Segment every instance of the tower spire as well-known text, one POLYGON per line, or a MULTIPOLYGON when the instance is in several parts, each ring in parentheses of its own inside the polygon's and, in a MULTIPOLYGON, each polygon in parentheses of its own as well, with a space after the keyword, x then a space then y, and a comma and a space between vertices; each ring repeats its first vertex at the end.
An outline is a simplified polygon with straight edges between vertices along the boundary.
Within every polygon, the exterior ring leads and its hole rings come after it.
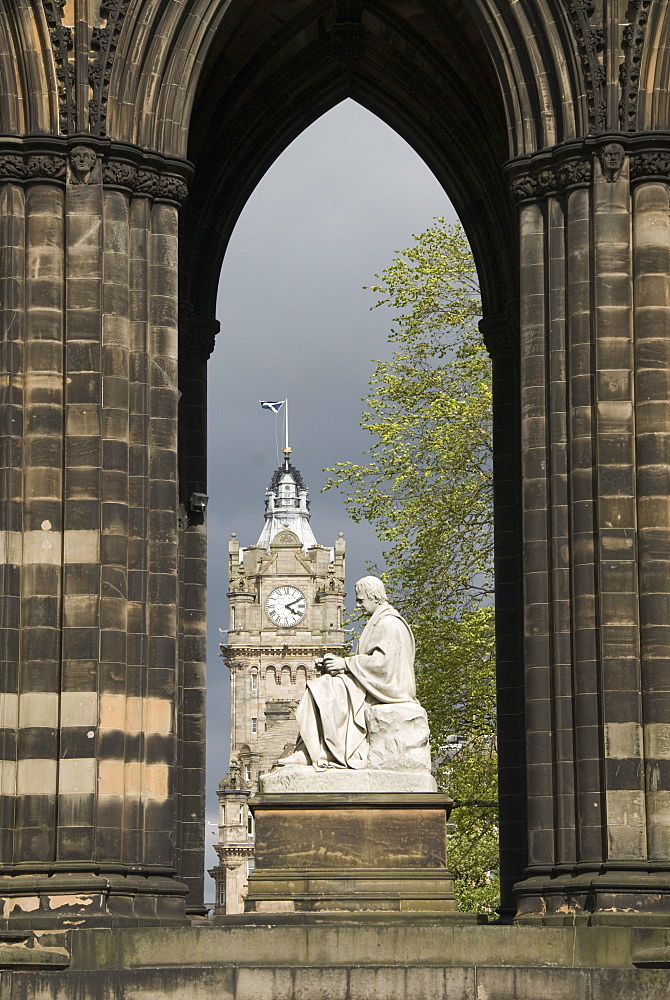
POLYGON ((318 543, 311 528, 308 492, 300 473, 291 463, 290 458, 292 450, 288 445, 283 449, 284 461, 274 473, 266 493, 265 514, 265 523, 257 544, 268 549, 275 536, 283 529, 291 530, 300 540, 305 550, 318 543))

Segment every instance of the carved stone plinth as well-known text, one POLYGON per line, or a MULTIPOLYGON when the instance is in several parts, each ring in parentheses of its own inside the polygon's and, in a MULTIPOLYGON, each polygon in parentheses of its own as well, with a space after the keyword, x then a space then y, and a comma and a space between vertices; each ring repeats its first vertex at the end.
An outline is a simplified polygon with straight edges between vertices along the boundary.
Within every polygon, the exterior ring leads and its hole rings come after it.
POLYGON ((438 792, 436 782, 430 771, 401 771, 374 769, 329 768, 324 771, 317 771, 311 766, 287 765, 260 776, 259 785, 263 795, 320 793, 324 795, 335 793, 374 793, 393 794, 438 792))
POLYGON ((246 912, 326 912, 387 911, 455 913, 456 909, 452 875, 446 867, 446 823, 453 801, 444 794, 320 793, 303 794, 262 794, 250 799, 256 830, 256 868, 249 880, 246 912))

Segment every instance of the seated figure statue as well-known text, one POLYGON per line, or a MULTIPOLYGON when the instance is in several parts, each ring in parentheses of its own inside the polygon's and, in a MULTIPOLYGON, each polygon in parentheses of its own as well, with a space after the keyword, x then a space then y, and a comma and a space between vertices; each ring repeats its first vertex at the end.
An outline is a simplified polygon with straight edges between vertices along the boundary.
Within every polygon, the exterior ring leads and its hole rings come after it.
POLYGON ((296 712, 300 736, 294 753, 277 761, 281 765, 311 764, 318 770, 334 767, 358 769, 366 767, 368 751, 365 711, 371 706, 382 704, 417 703, 414 667, 415 643, 409 625, 389 603, 382 581, 372 575, 358 581, 355 588, 357 605, 369 619, 361 635, 356 654, 345 657, 328 654, 323 659, 324 673, 309 682, 296 712))

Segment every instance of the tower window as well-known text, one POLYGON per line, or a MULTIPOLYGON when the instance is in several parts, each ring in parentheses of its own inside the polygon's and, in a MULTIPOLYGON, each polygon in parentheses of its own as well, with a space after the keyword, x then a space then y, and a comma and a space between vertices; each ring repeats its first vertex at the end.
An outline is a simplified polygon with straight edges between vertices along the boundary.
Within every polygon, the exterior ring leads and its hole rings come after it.
POLYGON ((240 825, 244 825, 245 821, 245 813, 244 806, 240 804, 239 811, 239 823, 240 825))
POLYGON ((225 906, 226 902, 226 885, 225 880, 220 882, 219 883, 219 906, 225 906))
POLYGON ((248 781, 251 779, 251 775, 250 766, 247 764, 245 764, 245 780, 248 781))
POLYGON ((233 632, 236 628, 236 608, 233 606, 231 606, 230 611, 230 628, 233 632))
POLYGON ((258 675, 255 671, 251 675, 251 691, 258 691, 258 675))
POLYGON ((251 721, 251 729, 252 735, 257 735, 257 731, 258 727, 257 722, 257 718, 252 718, 251 721))
POLYGON ((251 875, 255 868, 255 858, 249 858, 247 862, 247 876, 251 875))
POLYGON ((247 820, 247 832, 249 838, 253 838, 254 834, 253 823, 253 817, 250 811, 247 820))

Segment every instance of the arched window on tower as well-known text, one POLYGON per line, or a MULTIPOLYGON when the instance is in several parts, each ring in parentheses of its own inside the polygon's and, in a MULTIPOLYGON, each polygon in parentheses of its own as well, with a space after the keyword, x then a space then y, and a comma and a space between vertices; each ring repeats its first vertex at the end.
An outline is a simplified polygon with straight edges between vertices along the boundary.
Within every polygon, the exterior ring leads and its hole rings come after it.
POLYGON ((289 666, 283 666, 281 673, 281 684, 286 686, 290 686, 292 682, 291 674, 291 670, 289 666))
POLYGON ((258 671, 254 668, 251 673, 251 688, 252 692, 256 692, 258 689, 258 671))
POLYGON ((277 680, 275 668, 274 666, 268 666, 266 669, 266 685, 272 683, 276 684, 277 680))

